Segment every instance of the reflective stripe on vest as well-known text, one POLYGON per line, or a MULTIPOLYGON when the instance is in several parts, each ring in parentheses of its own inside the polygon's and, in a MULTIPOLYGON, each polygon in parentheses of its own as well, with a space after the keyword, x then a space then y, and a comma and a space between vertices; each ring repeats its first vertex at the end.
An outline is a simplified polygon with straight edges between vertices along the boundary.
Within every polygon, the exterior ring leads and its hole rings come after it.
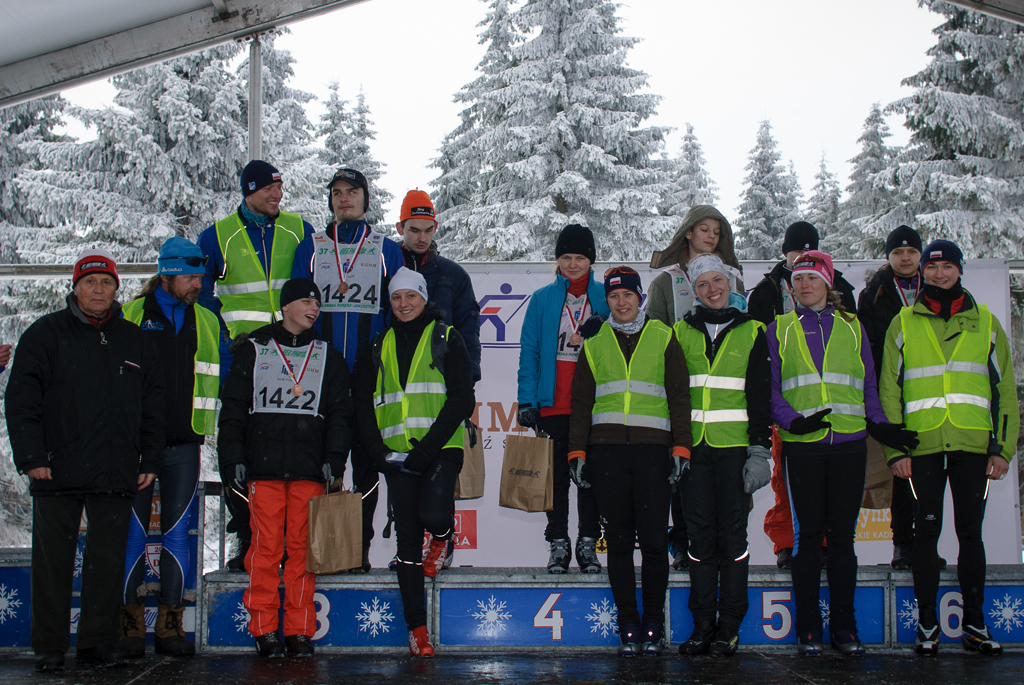
POLYGON ((650 320, 644 327, 628 365, 611 326, 605 323, 594 337, 584 341, 584 348, 596 384, 595 401, 592 411, 592 425, 612 424, 653 428, 671 432, 671 426, 664 383, 665 367, 664 361, 665 351, 671 339, 671 329, 656 320, 650 320))
POLYGON ((702 438, 710 446, 718 448, 745 446, 749 445, 747 406, 745 383, 750 355, 759 330, 765 330, 760 322, 749 320, 727 331, 712 365, 706 355, 706 335, 684 321, 675 324, 674 329, 685 356, 690 377, 691 427, 694 445, 700 444, 702 438))
POLYGON ((280 317, 280 290, 291 275, 295 250, 304 237, 303 221, 298 214, 281 212, 275 220, 273 242, 269 259, 271 274, 265 273, 243 223, 236 212, 216 222, 216 231, 225 266, 224 277, 216 283, 217 295, 222 304, 221 315, 233 339, 243 332, 251 332, 274 320, 275 314, 280 317))
POLYGON ((904 418, 908 428, 919 432, 938 429, 947 418, 957 428, 991 431, 991 390, 988 361, 992 328, 992 314, 985 305, 979 305, 979 327, 977 331, 962 329, 949 359, 945 357, 928 317, 914 314, 912 308, 905 308, 899 312, 903 344, 904 372, 903 394, 904 418))
MULTIPOLYGON (((833 409, 826 418, 834 432, 850 434, 865 430, 866 426, 863 392, 865 371, 861 356, 862 342, 859 321, 848 321, 833 311, 831 315, 833 320, 832 329, 825 350, 823 362, 823 373, 819 374, 809 350, 801 323, 795 311, 777 318, 777 336, 781 361, 781 386, 783 397, 793 409, 805 417, 827 408, 833 409)), ((780 428, 780 436, 786 442, 815 442, 827 436, 827 428, 805 435, 796 435, 780 428)))
MULTIPOLYGON (((397 359, 396 337, 393 329, 387 329, 381 347, 380 360, 374 392, 374 406, 378 429, 386 446, 397 452, 408 452, 412 447, 410 439, 422 440, 436 420, 446 400, 446 386, 443 374, 433 366, 431 343, 435 322, 431 322, 424 329, 415 350, 404 389, 400 384, 400 372, 397 359)), ((465 428, 461 423, 443 447, 463 449, 465 428)), ((446 336, 450 334, 451 326, 445 332, 446 336)))
MULTIPOLYGON (((195 304, 197 348, 194 358, 194 381, 191 426, 198 435, 214 435, 216 428, 216 412, 219 407, 219 388, 220 376, 219 341, 220 325, 215 314, 200 305, 195 304)), ((139 325, 142 321, 144 314, 144 298, 139 298, 124 305, 122 309, 125 319, 139 325)))

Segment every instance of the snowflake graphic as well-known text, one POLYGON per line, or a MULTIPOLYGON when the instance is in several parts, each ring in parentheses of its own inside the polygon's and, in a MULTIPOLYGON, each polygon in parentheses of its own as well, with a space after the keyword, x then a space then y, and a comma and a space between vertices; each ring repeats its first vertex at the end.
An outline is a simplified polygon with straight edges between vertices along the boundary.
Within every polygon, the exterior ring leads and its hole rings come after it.
POLYGON ((492 594, 486 605, 482 600, 477 600, 478 611, 471 615, 479 621, 477 628, 478 631, 492 632, 499 630, 506 630, 505 621, 511 619, 511 615, 507 610, 505 601, 498 602, 492 594))
POLYGON ((13 619, 16 618, 17 612, 16 610, 21 607, 22 603, 20 599, 17 599, 17 590, 15 587, 8 590, 4 584, 0 584, 0 624, 4 623, 7 618, 13 619))
POLYGON ((74 566, 73 577, 77 577, 81 576, 82 572, 83 566, 84 561, 81 549, 77 548, 75 553, 74 566))
POLYGON ((990 612, 990 616, 995 619, 994 627, 1008 629, 1024 627, 1024 608, 1020 599, 1014 599, 1007 592, 1002 600, 998 599, 994 599, 992 603, 994 608, 990 612))
POLYGON ((898 613, 898 618, 904 629, 912 629, 916 628, 918 621, 918 604, 916 599, 912 600, 903 600, 903 606, 898 613))
POLYGON ((362 612, 355 615, 359 623, 359 632, 369 631, 372 637, 389 632, 391 627, 390 623, 395 617, 389 610, 390 602, 381 602, 379 597, 375 596, 370 604, 360 602, 362 612))
POLYGON ((823 626, 828 628, 830 621, 830 604, 824 600, 819 599, 819 609, 821 614, 823 626))
POLYGON ((243 632, 247 631, 250 620, 250 614, 241 602, 238 602, 236 610, 231 619, 235 622, 236 632, 243 632))
POLYGON ((586 615, 587 620, 592 621, 591 632, 594 633, 599 632, 604 639, 616 631, 617 623, 617 607, 609 602, 607 598, 603 598, 599 604, 595 603, 591 603, 591 613, 586 615))

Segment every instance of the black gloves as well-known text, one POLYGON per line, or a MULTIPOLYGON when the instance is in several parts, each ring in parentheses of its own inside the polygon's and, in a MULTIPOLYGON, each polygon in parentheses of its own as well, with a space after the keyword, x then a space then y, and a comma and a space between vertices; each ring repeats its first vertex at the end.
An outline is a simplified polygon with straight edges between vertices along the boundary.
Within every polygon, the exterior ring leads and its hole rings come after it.
POLYGON ((887 447, 907 453, 918 446, 917 432, 906 428, 904 423, 896 424, 885 423, 877 424, 868 419, 867 424, 867 431, 870 436, 887 447))
POLYGON ((413 447, 409 452, 402 467, 406 470, 418 475, 423 473, 429 466, 433 459, 423 450, 418 447, 418 441, 415 439, 408 440, 413 447))
POLYGON ((788 430, 791 434, 802 435, 813 433, 822 429, 830 428, 830 423, 824 420, 824 417, 831 413, 832 409, 828 408, 806 417, 801 416, 793 420, 788 430))
POLYGON ((536 428, 537 424, 538 410, 531 406, 520 406, 518 410, 517 419, 520 425, 525 428, 536 428))
POLYGON ((579 330, 580 335, 585 339, 589 339, 598 333, 605 320, 605 317, 594 314, 587 321, 583 323, 579 330))

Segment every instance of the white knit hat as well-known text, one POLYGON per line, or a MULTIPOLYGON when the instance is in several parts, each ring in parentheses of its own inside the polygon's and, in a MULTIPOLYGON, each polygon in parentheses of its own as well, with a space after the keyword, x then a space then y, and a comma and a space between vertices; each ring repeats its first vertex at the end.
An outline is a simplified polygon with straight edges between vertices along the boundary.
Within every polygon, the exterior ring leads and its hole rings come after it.
POLYGON ((394 295, 397 291, 404 290, 412 290, 418 293, 423 297, 424 301, 429 301, 426 282, 422 274, 402 266, 395 274, 390 281, 389 290, 389 295, 394 295))
POLYGON ((718 256, 711 254, 701 254, 689 262, 687 269, 691 282, 695 282, 702 274, 709 272, 718 272, 731 279, 735 278, 736 274, 736 269, 726 265, 718 256))

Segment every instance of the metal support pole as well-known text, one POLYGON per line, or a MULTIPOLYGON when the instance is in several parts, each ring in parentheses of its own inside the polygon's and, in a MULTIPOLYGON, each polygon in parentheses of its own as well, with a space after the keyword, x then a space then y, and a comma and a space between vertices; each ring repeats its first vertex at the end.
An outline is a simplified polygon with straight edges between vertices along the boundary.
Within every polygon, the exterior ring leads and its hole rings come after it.
POLYGON ((254 34, 250 44, 249 68, 248 139, 249 159, 262 159, 262 52, 259 34, 254 34))

